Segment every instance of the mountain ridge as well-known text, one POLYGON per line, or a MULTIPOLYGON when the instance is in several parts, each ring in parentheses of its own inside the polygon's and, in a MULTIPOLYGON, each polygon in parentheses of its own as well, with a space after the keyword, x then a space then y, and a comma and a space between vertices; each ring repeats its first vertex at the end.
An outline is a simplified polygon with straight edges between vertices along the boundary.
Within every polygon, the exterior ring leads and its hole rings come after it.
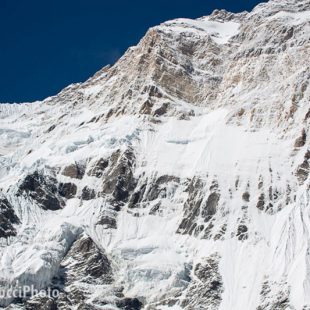
POLYGON ((290 309, 310 309, 309 273, 309 134, 309 99, 310 1, 271 1, 257 6, 253 11, 234 14, 221 10, 196 20, 176 19, 151 28, 136 46, 130 48, 115 65, 105 67, 85 82, 70 85, 58 94, 41 102, 18 105, 0 105, 0 190, 0 222, 2 228, 0 242, 0 287, 4 288, 17 281, 22 285, 33 285, 39 289, 56 288, 60 293, 59 298, 0 299, 0 305, 7 309, 290 309))

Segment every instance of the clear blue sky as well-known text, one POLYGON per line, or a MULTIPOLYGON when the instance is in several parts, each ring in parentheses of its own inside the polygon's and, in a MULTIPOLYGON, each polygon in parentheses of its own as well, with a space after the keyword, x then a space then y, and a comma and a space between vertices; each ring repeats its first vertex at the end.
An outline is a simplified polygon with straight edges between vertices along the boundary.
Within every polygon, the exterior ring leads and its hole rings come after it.
POLYGON ((267 1, 237 1, 225 0, 221 1, 195 0, 158 0, 154 1, 116 0, 0 0, 0 102, 21 102, 39 100, 56 93, 64 87, 73 82, 83 81, 105 65, 114 63, 124 52, 130 46, 135 45, 144 34, 148 28, 167 20, 180 17, 195 18, 207 15, 217 8, 223 8, 235 12, 250 10, 258 3, 267 1))

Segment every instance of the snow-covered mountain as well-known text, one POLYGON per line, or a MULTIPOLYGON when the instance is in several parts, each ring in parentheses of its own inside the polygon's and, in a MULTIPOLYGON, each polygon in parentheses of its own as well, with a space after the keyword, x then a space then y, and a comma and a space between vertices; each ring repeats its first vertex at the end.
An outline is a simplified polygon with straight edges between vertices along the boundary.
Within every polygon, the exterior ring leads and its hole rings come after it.
POLYGON ((180 19, 169 21, 150 29, 137 46, 130 48, 114 66, 104 68, 84 83, 71 85, 55 96, 40 102, 0 106, 0 287, 33 285, 37 289, 55 288, 61 293, 57 299, 37 296, 27 299, 0 298, 0 303, 4 309, 134 309, 241 310, 283 309, 310 310, 310 187, 309 174, 310 152, 309 143, 310 129, 310 0, 272 0, 256 7, 253 11, 234 14, 221 10, 196 20, 180 19))

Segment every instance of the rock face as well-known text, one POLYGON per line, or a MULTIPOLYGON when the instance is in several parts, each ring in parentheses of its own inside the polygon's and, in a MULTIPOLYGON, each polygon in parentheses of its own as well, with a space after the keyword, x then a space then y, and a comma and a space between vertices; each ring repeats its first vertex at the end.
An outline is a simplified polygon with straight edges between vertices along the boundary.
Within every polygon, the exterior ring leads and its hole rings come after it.
POLYGON ((310 151, 309 147, 310 101, 310 4, 308 0, 272 0, 256 7, 253 11, 236 14, 221 10, 196 20, 178 19, 166 22, 149 30, 136 47, 129 48, 115 65, 105 67, 84 83, 70 85, 58 94, 41 102, 17 105, 0 104, 0 289, 8 289, 11 284, 31 285, 40 290, 55 289, 59 296, 28 296, 17 299, 0 297, 0 305, 9 309, 133 309, 219 309, 223 310, 274 309, 310 309, 309 271, 310 223, 310 151))

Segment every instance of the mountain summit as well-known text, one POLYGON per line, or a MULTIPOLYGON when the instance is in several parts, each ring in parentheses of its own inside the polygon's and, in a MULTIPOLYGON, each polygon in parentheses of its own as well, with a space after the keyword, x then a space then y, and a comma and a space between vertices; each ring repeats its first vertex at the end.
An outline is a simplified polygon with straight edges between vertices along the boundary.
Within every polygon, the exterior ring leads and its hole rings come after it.
POLYGON ((166 22, 149 30, 136 47, 130 47, 115 65, 105 67, 84 83, 70 85, 58 94, 41 102, 0 105, 0 292, 32 285, 37 290, 54 289, 58 297, 37 295, 18 298, 0 295, 0 305, 5 309, 63 310, 114 309, 259 310, 310 309, 310 150, 309 146, 310 126, 310 0, 272 0, 257 6, 252 12, 232 13, 218 9, 210 15, 194 20, 182 18, 166 22))

